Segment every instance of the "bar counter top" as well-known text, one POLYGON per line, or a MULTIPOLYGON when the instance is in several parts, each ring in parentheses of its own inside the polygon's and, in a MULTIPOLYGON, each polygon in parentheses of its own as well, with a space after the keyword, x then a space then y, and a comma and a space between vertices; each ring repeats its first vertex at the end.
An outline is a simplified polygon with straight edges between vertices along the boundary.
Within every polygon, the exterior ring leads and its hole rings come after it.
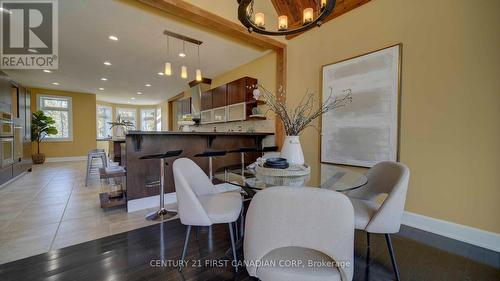
POLYGON ((136 130, 134 131, 130 131, 126 134, 129 135, 173 135, 177 136, 184 135, 207 136, 265 136, 274 135, 274 133, 262 132, 251 132, 253 133, 247 132, 193 132, 159 131, 140 131, 136 130))

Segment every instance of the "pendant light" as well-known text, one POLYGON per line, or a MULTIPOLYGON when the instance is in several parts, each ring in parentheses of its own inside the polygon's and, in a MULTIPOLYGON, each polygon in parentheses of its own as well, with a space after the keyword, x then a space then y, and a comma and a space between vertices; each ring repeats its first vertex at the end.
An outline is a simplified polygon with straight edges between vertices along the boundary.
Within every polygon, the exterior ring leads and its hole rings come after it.
MULTIPOLYGON (((165 64, 164 70, 164 74, 171 77, 172 71, 171 63, 167 61, 165 64)), ((170 55, 169 46, 169 36, 167 36, 167 58, 168 60, 170 55)))
POLYGON ((183 65, 182 67, 181 65, 181 78, 186 79, 188 78, 187 69, 187 67, 183 65))
POLYGON ((197 53, 198 57, 198 69, 196 69, 196 81, 202 81, 202 75, 200 67, 200 46, 198 45, 197 53))

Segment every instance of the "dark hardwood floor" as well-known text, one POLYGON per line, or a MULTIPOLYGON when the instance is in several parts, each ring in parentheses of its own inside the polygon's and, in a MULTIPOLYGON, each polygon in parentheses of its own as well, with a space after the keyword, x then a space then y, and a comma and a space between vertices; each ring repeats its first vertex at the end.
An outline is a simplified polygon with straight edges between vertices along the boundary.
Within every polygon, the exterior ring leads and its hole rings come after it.
MULTIPOLYGON (((254 280, 248 276, 244 268, 235 274, 230 267, 203 266, 197 267, 191 262, 182 273, 178 272, 176 265, 182 249, 184 233, 184 228, 178 220, 167 222, 95 240, 5 264, 0 265, 0 280, 111 280, 254 280), (164 266, 154 266, 158 261, 165 261, 164 266)), ((498 253, 404 226, 399 234, 393 236, 393 242, 402 280, 500 280, 500 254, 498 253)), ((383 235, 371 235, 371 250, 367 267, 366 234, 357 231, 355 245, 355 280, 394 280, 388 252, 383 235)), ((208 242, 206 229, 201 230, 199 242, 195 240, 195 235, 193 230, 188 253, 188 260, 196 260, 209 261, 225 260, 225 251, 229 248, 228 230, 227 225, 216 225, 213 230, 213 244, 211 248, 208 242)))

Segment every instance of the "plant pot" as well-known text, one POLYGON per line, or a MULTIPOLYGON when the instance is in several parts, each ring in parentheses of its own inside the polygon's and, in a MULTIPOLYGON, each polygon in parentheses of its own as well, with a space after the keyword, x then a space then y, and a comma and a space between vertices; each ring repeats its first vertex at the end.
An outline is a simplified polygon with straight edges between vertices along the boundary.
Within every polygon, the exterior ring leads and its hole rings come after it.
POLYGON ((303 165, 304 163, 304 155, 302 150, 300 141, 299 136, 286 136, 284 142, 281 152, 281 157, 287 159, 288 163, 291 165, 303 165))
POLYGON ((45 161, 45 154, 41 153, 39 154, 33 154, 32 157, 33 164, 43 164, 45 161))

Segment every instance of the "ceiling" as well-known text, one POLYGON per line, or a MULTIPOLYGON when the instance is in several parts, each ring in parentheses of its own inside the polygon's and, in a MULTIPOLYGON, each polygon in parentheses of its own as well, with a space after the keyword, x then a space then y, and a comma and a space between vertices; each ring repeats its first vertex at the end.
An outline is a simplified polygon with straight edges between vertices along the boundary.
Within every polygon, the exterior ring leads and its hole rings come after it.
POLYGON ((197 50, 195 45, 186 44, 187 57, 183 59, 177 55, 182 48, 182 42, 171 38, 170 43, 170 56, 174 72, 172 76, 161 76, 156 73, 163 71, 163 66, 166 60, 166 37, 162 34, 165 29, 205 42, 200 47, 201 63, 204 77, 212 78, 264 55, 267 51, 246 45, 209 30, 204 30, 147 8, 141 4, 126 0, 59 0, 59 68, 51 73, 45 73, 40 70, 6 70, 7 74, 24 86, 89 93, 95 93, 98 100, 116 103, 127 103, 145 105, 156 104, 187 89, 189 81, 194 80, 194 73, 197 63, 197 50), (189 79, 180 79, 180 68, 181 64, 186 64, 189 72, 189 79), (120 40, 112 41, 107 38, 113 34, 120 40), (107 67, 102 63, 107 59, 113 64, 107 67), (58 87, 51 84, 58 81, 58 87), (101 81, 104 76, 108 81, 101 81), (100 91, 101 86, 105 91, 100 91))

